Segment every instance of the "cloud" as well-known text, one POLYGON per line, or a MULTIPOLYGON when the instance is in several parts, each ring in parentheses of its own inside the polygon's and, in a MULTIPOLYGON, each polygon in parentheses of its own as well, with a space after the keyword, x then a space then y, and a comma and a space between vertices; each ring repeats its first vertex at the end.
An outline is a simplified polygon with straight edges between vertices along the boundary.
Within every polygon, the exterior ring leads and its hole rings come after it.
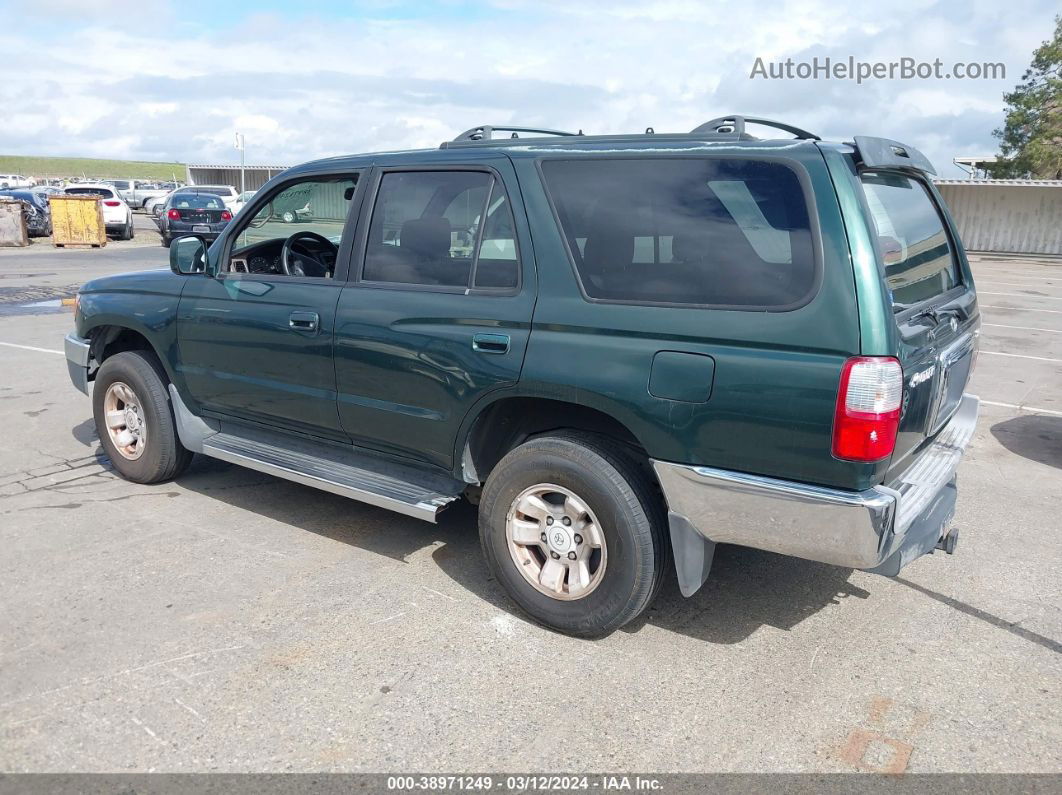
POLYGON ((239 13, 226 5, 212 28, 189 20, 181 4, 122 2, 89 16, 83 4, 48 0, 28 6, 0 6, 0 48, 19 75, 0 84, 0 151, 7 153, 108 156, 197 162, 237 162, 231 139, 237 126, 247 135, 248 162, 282 164, 349 152, 430 146, 478 123, 518 123, 601 132, 688 130, 710 117, 733 111, 778 118, 843 141, 858 133, 894 137, 922 148, 945 173, 953 156, 995 151, 991 130, 1002 122, 1002 94, 1016 84, 1034 49, 1050 31, 1054 2, 1030 0, 1019 14, 995 1, 907 0, 838 13, 836 3, 819 0, 769 0, 759 3, 705 3, 689 0, 586 2, 499 0, 489 3, 418 6, 410 3, 361 3, 355 15, 337 15, 312 7, 239 13), (906 55, 921 60, 1004 62, 1006 80, 898 80, 863 83, 832 80, 750 80, 749 73, 756 56, 771 60, 849 57, 890 62, 906 55))

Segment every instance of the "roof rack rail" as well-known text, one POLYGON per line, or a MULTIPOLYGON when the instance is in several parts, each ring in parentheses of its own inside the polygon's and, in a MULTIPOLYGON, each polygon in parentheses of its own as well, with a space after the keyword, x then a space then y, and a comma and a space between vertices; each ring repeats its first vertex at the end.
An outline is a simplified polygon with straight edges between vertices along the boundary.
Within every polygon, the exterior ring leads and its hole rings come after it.
POLYGON ((519 133, 535 133, 544 135, 563 136, 569 136, 584 135, 581 130, 576 133, 545 128, 499 125, 482 125, 467 130, 456 137, 451 142, 462 142, 492 140, 494 131, 502 131, 511 133, 510 138, 519 138, 519 133))
POLYGON ((787 124, 767 119, 734 115, 728 116, 718 117, 700 125, 692 130, 691 134, 715 133, 720 134, 733 134, 740 138, 747 136, 752 137, 745 132, 746 124, 756 124, 775 128, 793 134, 797 139, 814 140, 821 140, 821 137, 800 128, 787 124))

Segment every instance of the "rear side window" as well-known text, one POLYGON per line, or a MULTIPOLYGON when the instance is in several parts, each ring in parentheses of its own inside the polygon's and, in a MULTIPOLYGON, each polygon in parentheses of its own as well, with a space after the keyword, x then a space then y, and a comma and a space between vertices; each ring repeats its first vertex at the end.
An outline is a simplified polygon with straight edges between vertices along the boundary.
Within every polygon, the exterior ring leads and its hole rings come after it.
POLYGON ((512 212, 504 188, 488 172, 468 171, 428 171, 424 172, 391 172, 383 176, 370 223, 363 275, 365 281, 386 283, 493 289, 513 289, 518 284, 518 265, 512 212))
POLYGON ((757 308, 792 308, 808 299, 816 284, 816 263, 807 204, 797 174, 780 163, 737 159, 653 159, 546 160, 542 165, 546 186, 555 206, 585 293, 589 298, 639 303, 659 303, 757 308))
POLYGON ((923 184, 904 175, 867 172, 861 178, 869 209, 876 228, 879 248, 883 258, 887 284, 891 292, 895 309, 901 309, 931 299, 958 285, 960 281, 953 251, 939 213, 923 184))

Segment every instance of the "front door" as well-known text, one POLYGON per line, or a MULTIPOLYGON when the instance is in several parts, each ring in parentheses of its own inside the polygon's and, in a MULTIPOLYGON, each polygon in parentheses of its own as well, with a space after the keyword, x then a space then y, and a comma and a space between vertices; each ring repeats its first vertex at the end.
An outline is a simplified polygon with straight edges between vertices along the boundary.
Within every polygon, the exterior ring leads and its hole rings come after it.
POLYGON ((224 240, 217 264, 212 262, 213 274, 189 278, 178 309, 179 369, 198 410, 337 440, 345 440, 336 406, 335 373, 332 354, 336 309, 342 291, 348 258, 342 254, 345 235, 352 234, 357 173, 306 176, 285 183, 254 201, 224 240))
POLYGON ((355 245, 360 266, 351 285, 344 289, 337 308, 335 358, 341 423, 357 445, 449 468, 453 463, 454 443, 460 424, 472 405, 487 393, 518 380, 528 340, 535 295, 535 275, 530 260, 531 247, 522 208, 514 208, 515 176, 507 158, 484 165, 421 169, 382 169, 373 177, 373 201, 366 214, 371 219, 355 245))

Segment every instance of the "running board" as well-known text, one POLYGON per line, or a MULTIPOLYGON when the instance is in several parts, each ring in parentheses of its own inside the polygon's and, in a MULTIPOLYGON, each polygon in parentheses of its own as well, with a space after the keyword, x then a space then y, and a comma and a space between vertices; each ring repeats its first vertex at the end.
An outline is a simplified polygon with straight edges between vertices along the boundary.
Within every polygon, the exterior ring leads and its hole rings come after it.
MULTIPOLYGON (((436 522, 438 512, 460 496, 460 484, 454 480, 452 487, 440 489, 438 483, 420 485, 412 480, 396 476, 399 467, 405 476, 416 478, 420 473, 415 469, 399 465, 387 467, 394 473, 389 474, 225 433, 217 433, 202 441, 202 453, 208 456, 330 492, 426 521, 436 522)), ((439 480, 425 473, 427 480, 439 480)))
POLYGON ((294 437, 244 425, 200 417, 189 410, 175 387, 171 383, 169 393, 180 440, 188 450, 424 520, 435 522, 440 511, 461 496, 466 484, 449 476, 360 451, 349 445, 332 446, 300 437, 294 437))

